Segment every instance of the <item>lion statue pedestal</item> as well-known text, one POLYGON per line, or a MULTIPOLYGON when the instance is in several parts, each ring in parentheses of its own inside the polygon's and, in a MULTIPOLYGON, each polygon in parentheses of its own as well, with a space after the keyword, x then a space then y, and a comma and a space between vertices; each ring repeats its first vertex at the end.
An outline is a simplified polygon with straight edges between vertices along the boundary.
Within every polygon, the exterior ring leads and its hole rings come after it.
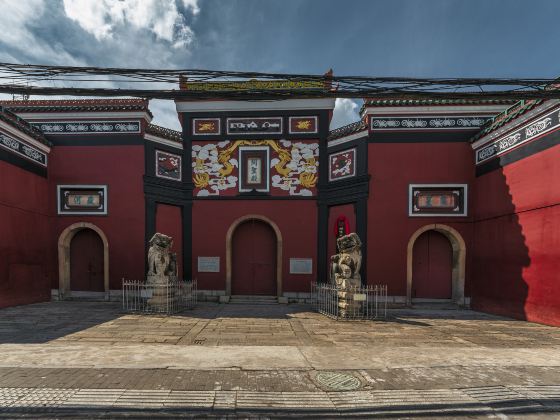
POLYGON ((174 295, 175 288, 169 288, 170 282, 177 281, 177 271, 176 254, 170 252, 173 242, 171 237, 160 233, 155 233, 149 242, 150 247, 148 253, 148 270, 146 283, 152 286, 153 290, 152 296, 148 299, 148 303, 155 312, 167 312, 169 308, 179 297, 174 295))
POLYGON ((350 317, 361 313, 362 309, 363 301, 356 299, 357 295, 362 295, 356 290, 362 287, 361 280, 360 271, 362 260, 360 239, 356 233, 351 233, 337 239, 337 247, 340 253, 331 257, 331 281, 334 281, 338 289, 338 299, 339 315, 342 317, 350 317))

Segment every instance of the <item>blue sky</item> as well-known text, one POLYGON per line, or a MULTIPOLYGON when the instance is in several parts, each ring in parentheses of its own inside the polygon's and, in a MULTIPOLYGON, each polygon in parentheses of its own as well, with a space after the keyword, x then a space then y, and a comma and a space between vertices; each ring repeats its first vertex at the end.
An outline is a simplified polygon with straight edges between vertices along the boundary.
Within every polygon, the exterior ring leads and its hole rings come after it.
MULTIPOLYGON (((332 67, 337 75, 447 77, 555 77, 560 75, 560 0, 278 0, 1 0, 0 24, 4 31, 0 42, 0 61, 44 64, 168 68, 194 68, 320 74, 332 67)), ((151 106, 155 115, 154 123, 178 129, 173 103, 155 100, 151 106)), ((356 120, 359 101, 338 100, 333 127, 356 120)))

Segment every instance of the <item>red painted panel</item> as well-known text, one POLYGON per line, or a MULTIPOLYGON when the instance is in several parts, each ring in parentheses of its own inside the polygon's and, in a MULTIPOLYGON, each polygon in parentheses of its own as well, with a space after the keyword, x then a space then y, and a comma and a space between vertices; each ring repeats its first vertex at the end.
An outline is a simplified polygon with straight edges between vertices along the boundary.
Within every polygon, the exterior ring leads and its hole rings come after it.
POLYGON ((167 235, 173 237, 173 245, 171 251, 177 253, 178 278, 182 278, 183 268, 183 259, 182 254, 183 250, 182 243, 182 219, 181 208, 177 206, 162 204, 158 204, 156 211, 156 231, 167 235))
POLYGON ((55 273, 49 269, 49 261, 48 242, 51 231, 52 224, 45 205, 48 199, 46 179, 8 163, 0 161, 0 177, 2 184, 0 191, 0 307, 24 304, 50 300, 50 281, 55 278, 55 273))
MULTIPOLYGON (((57 240, 62 231, 71 224, 79 222, 89 222, 100 228, 107 237, 109 248, 109 267, 110 289, 121 289, 121 278, 143 279, 145 275, 144 270, 145 252, 144 243, 145 221, 145 201, 143 189, 144 157, 144 145, 120 146, 55 146, 49 160, 49 184, 48 201, 50 214, 56 214, 56 184, 108 184, 108 216, 59 216, 54 219, 55 231, 50 240, 50 259, 54 272, 57 273, 57 240)), ((58 277, 55 273, 52 284, 52 288, 58 288, 58 277)))
POLYGON ((96 232, 90 229, 84 229, 77 232, 70 242, 70 289, 74 291, 93 291, 100 292, 104 291, 104 276, 103 269, 104 261, 102 240, 96 232))
POLYGON ((256 220, 251 220, 238 226, 235 231, 232 242, 232 295, 276 295, 276 239, 274 231, 266 223, 256 220))
POLYGON ((450 242, 445 236, 438 232, 434 231, 427 231, 418 237, 414 244, 413 251, 413 269, 412 292, 412 298, 450 299, 452 290, 452 250, 450 242))
POLYGON ((313 200, 300 200, 296 201, 284 200, 216 200, 194 201, 193 208, 193 272, 193 276, 197 278, 199 289, 212 290, 223 290, 227 287, 225 283, 226 273, 226 237, 228 230, 235 221, 241 217, 250 214, 254 214, 264 216, 276 224, 282 236, 282 264, 283 292, 310 292, 310 283, 316 279, 317 225, 317 203, 313 200), (289 258, 311 258, 313 262, 313 274, 306 275, 289 273, 289 258), (197 272, 197 260, 199 256, 215 256, 220 258, 220 269, 219 273, 197 272))
POLYGON ((465 295, 470 297, 470 257, 472 228, 470 212, 468 217, 408 217, 408 192, 409 184, 436 183, 464 183, 470 186, 474 178, 473 152, 469 144, 457 142, 445 143, 437 142, 429 143, 368 143, 368 163, 371 176, 368 203, 368 250, 367 271, 369 284, 388 284, 388 295, 406 296, 407 260, 407 246, 412 235, 420 228, 429 224, 439 223, 447 225, 457 230, 466 243, 467 253, 465 295))
POLYGON ((560 146, 556 146, 479 177, 476 181, 477 189, 475 206, 476 216, 474 227, 474 270, 472 306, 480 310, 560 326, 560 183, 554 181, 559 176, 560 146))

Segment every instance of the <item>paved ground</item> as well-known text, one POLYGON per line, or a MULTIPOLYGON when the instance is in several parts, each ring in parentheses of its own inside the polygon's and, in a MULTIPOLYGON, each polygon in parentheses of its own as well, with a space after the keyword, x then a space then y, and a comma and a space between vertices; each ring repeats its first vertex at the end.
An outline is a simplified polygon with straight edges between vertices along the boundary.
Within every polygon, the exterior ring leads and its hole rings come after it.
POLYGON ((70 417, 78 415, 97 417, 137 416, 156 417, 194 415, 198 416, 271 417, 279 416, 310 417, 352 416, 377 417, 560 418, 560 329, 467 311, 392 310, 386 321, 337 322, 312 312, 304 305, 249 306, 202 304, 195 310, 168 317, 123 314, 116 303, 54 302, 0 310, 0 417, 70 417), (321 381, 332 372, 330 379, 321 381))

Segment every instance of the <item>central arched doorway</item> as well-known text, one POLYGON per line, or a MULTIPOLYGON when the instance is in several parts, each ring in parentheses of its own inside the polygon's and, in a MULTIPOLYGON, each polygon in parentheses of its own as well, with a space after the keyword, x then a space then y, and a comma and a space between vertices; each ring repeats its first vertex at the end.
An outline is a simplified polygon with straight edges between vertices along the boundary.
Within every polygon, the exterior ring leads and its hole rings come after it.
POLYGON ((255 214, 250 214, 240 217, 234 221, 229 228, 226 237, 226 295, 238 294, 282 296, 282 234, 276 223, 264 216, 255 214))
POLYGON ((104 292, 103 253, 103 243, 101 238, 94 230, 85 228, 77 232, 71 240, 70 245, 70 291, 104 292))
POLYGON ((453 253, 451 244, 447 238, 442 234, 434 230, 428 230, 420 235, 415 241, 413 249, 413 258, 412 299, 451 299, 452 295, 452 267, 453 253))
POLYGON ((275 233, 268 223, 257 219, 250 219, 238 225, 234 232, 232 240, 232 275, 231 294, 236 295, 276 295, 276 240, 275 233))

